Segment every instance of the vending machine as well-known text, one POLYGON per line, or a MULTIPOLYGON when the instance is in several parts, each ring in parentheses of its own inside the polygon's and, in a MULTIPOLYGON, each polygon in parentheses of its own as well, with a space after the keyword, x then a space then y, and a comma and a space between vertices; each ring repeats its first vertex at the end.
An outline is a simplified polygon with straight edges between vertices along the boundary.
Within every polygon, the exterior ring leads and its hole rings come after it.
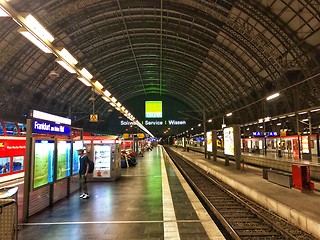
POLYGON ((89 143, 85 144, 86 151, 88 156, 94 163, 94 168, 91 181, 114 181, 120 178, 121 174, 121 147, 119 143, 118 143, 116 139, 94 139, 89 143))

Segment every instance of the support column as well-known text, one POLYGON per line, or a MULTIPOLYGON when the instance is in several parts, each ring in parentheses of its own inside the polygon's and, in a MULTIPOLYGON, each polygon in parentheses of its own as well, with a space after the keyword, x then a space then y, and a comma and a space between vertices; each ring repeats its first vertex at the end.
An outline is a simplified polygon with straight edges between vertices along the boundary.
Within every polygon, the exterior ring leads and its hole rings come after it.
POLYGON ((239 125, 235 125, 234 128, 234 155, 236 164, 236 168, 237 170, 241 170, 241 136, 240 127, 239 125))
POLYGON ((217 131, 215 130, 213 131, 212 132, 212 141, 213 147, 212 151, 213 157, 213 161, 216 162, 217 160, 217 131))
POLYGON ((28 222, 29 216, 29 203, 30 197, 31 177, 31 164, 32 144, 32 121, 31 119, 27 119, 26 130, 26 159, 24 169, 25 173, 24 174, 24 185, 23 204, 23 222, 28 222))
POLYGON ((206 116, 205 107, 203 110, 203 123, 204 139, 204 148, 205 158, 207 158, 207 141, 206 134, 207 130, 206 121, 206 116))

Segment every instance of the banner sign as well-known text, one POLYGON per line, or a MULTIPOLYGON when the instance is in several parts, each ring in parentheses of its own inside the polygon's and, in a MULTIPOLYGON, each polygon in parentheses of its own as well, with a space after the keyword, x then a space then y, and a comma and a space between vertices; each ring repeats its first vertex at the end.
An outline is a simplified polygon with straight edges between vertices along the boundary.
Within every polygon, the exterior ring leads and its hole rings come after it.
POLYGON ((142 121, 142 124, 146 126, 180 126, 185 125, 188 123, 184 120, 144 120, 146 121, 142 121))
POLYGON ((63 125, 50 122, 42 121, 38 120, 34 120, 33 123, 32 127, 32 131, 33 133, 48 134, 54 134, 69 135, 71 131, 71 128, 68 126, 63 125))

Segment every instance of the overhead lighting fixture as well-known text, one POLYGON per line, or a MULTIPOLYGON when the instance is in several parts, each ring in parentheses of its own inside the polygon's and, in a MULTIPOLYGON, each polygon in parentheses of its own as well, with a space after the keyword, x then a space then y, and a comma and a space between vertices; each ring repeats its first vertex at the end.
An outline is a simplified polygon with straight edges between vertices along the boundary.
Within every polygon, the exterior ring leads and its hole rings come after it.
POLYGON ((266 100, 268 101, 276 98, 280 96, 280 93, 277 93, 273 94, 267 97, 266 100))
POLYGON ((266 122, 269 122, 271 119, 271 117, 268 117, 264 118, 265 123, 266 122))
POLYGON ((86 78, 91 80, 93 77, 89 72, 89 71, 84 68, 83 67, 81 71, 80 71, 82 75, 86 78))
POLYGON ((263 123, 263 120, 265 119, 258 119, 258 123, 263 123))
POLYGON ((60 59, 56 59, 56 62, 61 65, 64 69, 68 71, 68 72, 73 74, 76 73, 76 70, 68 64, 62 60, 60 59))
POLYGON ((309 112, 315 112, 320 111, 320 109, 314 109, 309 112))
POLYGON ((9 13, 2 7, 0 5, 0 17, 10 17, 9 13))
POLYGON ((305 119, 300 120, 303 122, 306 122, 310 120, 307 118, 305 119))
POLYGON ((97 88, 101 90, 103 87, 103 85, 98 81, 97 81, 93 84, 95 84, 97 88))
POLYGON ((21 28, 17 31, 20 33, 35 45, 44 52, 47 53, 52 53, 52 52, 49 48, 33 35, 29 32, 26 30, 22 28, 21 28))
POLYGON ((104 93, 107 97, 110 97, 111 95, 111 93, 107 90, 105 90, 104 93))
POLYGON ((278 126, 282 125, 280 124, 282 123, 277 123, 278 126))
POLYGON ((81 77, 77 78, 84 84, 87 86, 91 86, 91 83, 86 79, 81 77))
POLYGON ((300 112, 297 114, 302 115, 307 113, 305 110, 304 112, 300 112))
POLYGON ((288 117, 292 117, 296 115, 295 114, 292 114, 288 115, 288 117))
POLYGON ((212 122, 212 119, 209 119, 208 121, 209 123, 212 122))
POLYGON ((226 117, 232 116, 232 112, 229 113, 225 115, 228 116, 226 117))
POLYGON ((54 37, 36 20, 31 14, 30 14, 25 17, 25 23, 29 29, 33 32, 39 37, 43 40, 49 40, 47 41, 52 42, 54 41, 54 37))
POLYGON ((110 102, 110 99, 104 96, 102 96, 102 100, 103 98, 106 102, 110 102))
POLYGON ((120 108, 122 104, 119 102, 115 105, 118 105, 116 106, 120 108))
POLYGON ((60 57, 61 57, 69 63, 71 63, 75 65, 79 62, 64 48, 61 48, 63 49, 59 51, 60 55, 60 57))
POLYGON ((117 102, 117 99, 114 97, 113 98, 112 96, 111 101, 115 103, 117 102))
POLYGON ((110 105, 114 107, 116 107, 116 104, 112 102, 110 102, 110 105))
POLYGON ((202 126, 200 125, 202 124, 198 124, 198 127, 202 126))

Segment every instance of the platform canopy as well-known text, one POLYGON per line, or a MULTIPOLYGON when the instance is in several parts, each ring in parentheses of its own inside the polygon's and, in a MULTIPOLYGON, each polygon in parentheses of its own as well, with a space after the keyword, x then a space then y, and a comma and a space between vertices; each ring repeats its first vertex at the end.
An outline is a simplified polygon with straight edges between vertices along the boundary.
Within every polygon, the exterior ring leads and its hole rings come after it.
MULTIPOLYGON (((92 130, 117 132, 115 123, 122 114, 101 97, 100 91, 93 93, 92 89, 78 80, 79 74, 66 71, 57 61, 57 51, 63 48, 67 49, 79 63, 71 65, 79 69, 86 68, 92 75, 91 84, 97 81, 118 101, 139 121, 143 121, 144 116, 139 109, 143 108, 144 100, 161 100, 165 98, 174 105, 178 103, 184 107, 175 111, 176 119, 186 119, 194 124, 201 123, 205 113, 207 119, 213 119, 210 128, 221 128, 222 119, 228 112, 233 112, 232 118, 228 119, 229 123, 245 124, 268 116, 273 117, 288 113, 320 108, 320 4, 318 0, 249 0, 57 0, 0 0, 1 7, 12 17, 0 17, 0 74, 1 88, 0 113, 2 118, 20 118, 32 109, 36 109, 64 116, 72 116, 73 124, 86 127, 92 130), (43 40, 49 47, 53 47, 53 53, 45 53, 22 35, 23 30, 31 30, 24 23, 29 13, 37 20, 53 35, 54 41, 43 40), (94 111, 99 117, 99 123, 89 123, 89 116, 94 111), (272 101, 266 101, 267 96, 277 92, 281 93, 279 97, 272 101)), ((313 127, 319 126, 319 112, 312 111, 313 127)), ((170 112, 170 104, 165 104, 164 110, 170 112)))

